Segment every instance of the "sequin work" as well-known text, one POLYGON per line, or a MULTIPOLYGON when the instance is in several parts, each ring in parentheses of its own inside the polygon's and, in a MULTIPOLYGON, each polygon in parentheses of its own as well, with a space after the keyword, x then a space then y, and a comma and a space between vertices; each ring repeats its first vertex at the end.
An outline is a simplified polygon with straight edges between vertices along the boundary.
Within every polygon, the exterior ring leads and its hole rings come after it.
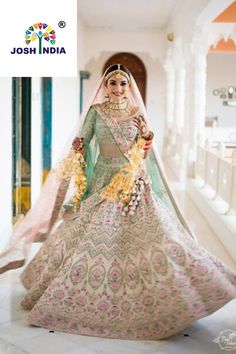
POLYGON ((50 329, 71 333, 113 338, 136 339, 159 339, 168 337, 180 331, 197 319, 208 315, 217 310, 236 296, 236 274, 219 260, 197 244, 182 226, 178 219, 163 201, 153 193, 149 183, 142 188, 141 200, 134 215, 122 215, 118 202, 101 199, 101 191, 127 161, 124 152, 129 150, 135 140, 137 129, 128 121, 120 124, 98 113, 99 109, 93 107, 84 125, 83 136, 88 143, 95 136, 101 150, 94 170, 91 194, 81 204, 80 211, 69 219, 64 221, 55 232, 43 245, 35 257, 23 271, 21 278, 27 292, 21 303, 24 308, 30 310, 28 323, 50 329), (112 150, 113 156, 108 155, 112 150))

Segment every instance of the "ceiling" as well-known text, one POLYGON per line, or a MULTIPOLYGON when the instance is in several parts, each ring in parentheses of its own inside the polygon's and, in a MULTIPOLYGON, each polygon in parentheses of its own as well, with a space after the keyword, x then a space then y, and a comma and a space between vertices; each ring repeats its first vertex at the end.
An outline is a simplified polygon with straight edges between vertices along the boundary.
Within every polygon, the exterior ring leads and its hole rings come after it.
POLYGON ((176 10, 181 4, 182 0, 114 0, 78 0, 78 11, 84 25, 88 28, 99 30, 127 31, 128 30, 146 30, 161 29, 165 27, 176 10))

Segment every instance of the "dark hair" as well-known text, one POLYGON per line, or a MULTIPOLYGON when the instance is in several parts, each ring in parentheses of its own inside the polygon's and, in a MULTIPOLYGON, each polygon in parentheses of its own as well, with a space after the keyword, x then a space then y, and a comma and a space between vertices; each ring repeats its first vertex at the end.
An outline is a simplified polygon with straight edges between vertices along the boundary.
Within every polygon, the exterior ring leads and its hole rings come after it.
POLYGON ((107 75, 112 72, 119 69, 123 71, 130 77, 130 72, 127 67, 121 64, 115 64, 111 66, 106 69, 105 74, 106 75, 107 75))

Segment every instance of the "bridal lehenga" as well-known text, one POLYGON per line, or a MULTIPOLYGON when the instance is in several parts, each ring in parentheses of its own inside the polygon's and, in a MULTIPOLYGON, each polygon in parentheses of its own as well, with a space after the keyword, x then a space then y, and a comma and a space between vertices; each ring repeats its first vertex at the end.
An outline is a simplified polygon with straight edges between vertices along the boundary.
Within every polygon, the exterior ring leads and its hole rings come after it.
MULTIPOLYGON (((194 238, 176 204, 165 180, 158 158, 153 150, 135 171, 134 185, 128 204, 123 201, 106 197, 107 188, 127 164, 133 168, 132 149, 137 141, 137 128, 127 114, 126 119, 120 120, 110 116, 110 112, 103 109, 103 103, 93 103, 87 112, 80 133, 85 142, 87 165, 94 165, 93 169, 87 168, 89 190, 81 202, 79 208, 74 208, 69 202, 60 208, 59 223, 50 234, 37 254, 26 267, 21 275, 21 281, 28 291, 20 304, 29 311, 29 324, 70 333, 103 337, 131 339, 159 339, 168 337, 179 332, 196 320, 212 313, 236 297, 236 273, 199 245, 194 238), (93 154, 97 150, 97 156, 93 164, 93 154)), ((58 200, 65 191, 61 190, 57 195, 58 200)))

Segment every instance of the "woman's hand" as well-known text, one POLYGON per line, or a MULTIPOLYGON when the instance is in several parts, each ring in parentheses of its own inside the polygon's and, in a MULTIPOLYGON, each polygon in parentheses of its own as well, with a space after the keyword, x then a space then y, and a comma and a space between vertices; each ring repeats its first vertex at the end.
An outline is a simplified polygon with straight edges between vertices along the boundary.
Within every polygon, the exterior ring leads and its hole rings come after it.
POLYGON ((140 133, 140 134, 146 141, 146 143, 144 147, 144 157, 145 159, 148 155, 152 147, 152 143, 154 136, 154 135, 149 129, 146 121, 143 115, 139 113, 138 117, 134 117, 133 120, 135 126, 139 129, 140 133))
POLYGON ((145 120, 143 115, 141 114, 139 114, 138 117, 134 117, 133 120, 135 126, 139 129, 140 133, 141 136, 145 138, 145 137, 149 135, 149 130, 146 120, 145 120))
POLYGON ((77 152, 82 152, 84 149, 84 139, 82 138, 76 137, 73 141, 72 145, 73 149, 77 152))
POLYGON ((151 139, 146 141, 146 143, 144 147, 144 159, 147 157, 152 147, 152 144, 153 138, 151 139))

